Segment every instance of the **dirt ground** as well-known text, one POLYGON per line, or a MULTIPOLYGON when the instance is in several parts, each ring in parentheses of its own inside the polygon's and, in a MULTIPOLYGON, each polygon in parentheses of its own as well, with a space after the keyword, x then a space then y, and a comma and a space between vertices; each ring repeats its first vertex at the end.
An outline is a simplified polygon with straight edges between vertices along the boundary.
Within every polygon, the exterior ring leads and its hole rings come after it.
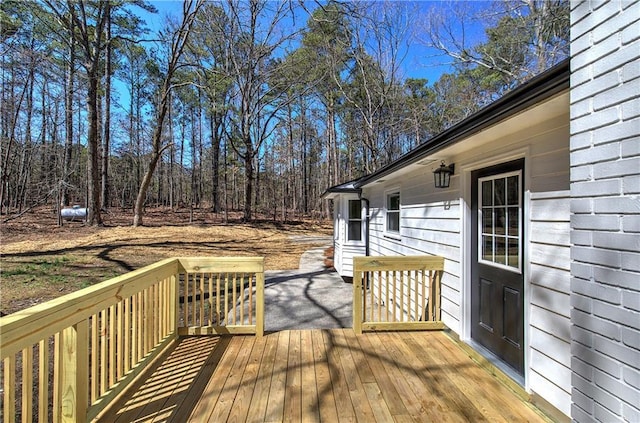
POLYGON ((284 223, 260 219, 250 224, 240 223, 238 219, 223 223, 223 216, 200 210, 193 214, 188 210, 152 209, 145 214, 144 227, 132 228, 132 212, 113 210, 104 215, 105 227, 89 227, 80 222, 72 222, 58 228, 55 213, 46 207, 0 224, 0 312, 5 315, 31 306, 169 257, 202 256, 264 256, 267 270, 297 269, 300 256, 306 250, 323 245, 312 237, 331 235, 331 222, 312 221, 308 219, 284 223))

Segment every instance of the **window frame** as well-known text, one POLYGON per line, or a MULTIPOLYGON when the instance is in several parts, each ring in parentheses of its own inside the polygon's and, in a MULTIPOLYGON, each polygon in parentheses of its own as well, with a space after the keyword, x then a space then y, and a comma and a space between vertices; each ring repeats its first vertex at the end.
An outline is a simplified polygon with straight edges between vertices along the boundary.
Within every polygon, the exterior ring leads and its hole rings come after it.
POLYGON ((398 239, 401 237, 401 213, 402 207, 401 198, 401 193, 399 188, 393 188, 385 191, 384 202, 384 230, 385 236, 398 239), (397 225, 398 229, 397 231, 389 229, 389 219, 391 213, 397 214, 397 225), (398 199, 398 209, 391 210, 389 206, 390 204, 390 198, 397 195, 398 199))

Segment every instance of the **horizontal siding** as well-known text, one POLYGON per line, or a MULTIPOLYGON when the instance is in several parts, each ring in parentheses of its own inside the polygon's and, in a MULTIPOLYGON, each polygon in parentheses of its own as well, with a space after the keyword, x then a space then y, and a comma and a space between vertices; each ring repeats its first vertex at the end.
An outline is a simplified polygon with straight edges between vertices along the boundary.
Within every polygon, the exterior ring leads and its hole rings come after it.
MULTIPOLYGON (((545 375, 549 373, 541 374, 534 370, 531 372, 530 381, 530 385, 537 387, 533 391, 546 400, 553 406, 561 412, 568 416, 570 415, 571 407, 571 400, 561 400, 570 395, 569 392, 563 389, 549 380, 545 375)), ((560 379, 564 372, 560 373, 555 373, 559 376, 555 379, 560 379)), ((540 368, 540 366, 536 366, 536 370, 540 368)), ((571 381, 570 377, 566 380, 571 381)))
POLYGON ((530 373, 529 387, 565 414, 570 413, 570 306, 569 299, 570 241, 569 142, 569 130, 567 125, 538 138, 532 147, 529 161, 530 183, 529 207, 530 309, 530 373))
POLYGON ((341 245, 341 255, 342 259, 340 275, 342 276, 351 277, 353 276, 353 256, 365 256, 365 247, 361 246, 341 245))

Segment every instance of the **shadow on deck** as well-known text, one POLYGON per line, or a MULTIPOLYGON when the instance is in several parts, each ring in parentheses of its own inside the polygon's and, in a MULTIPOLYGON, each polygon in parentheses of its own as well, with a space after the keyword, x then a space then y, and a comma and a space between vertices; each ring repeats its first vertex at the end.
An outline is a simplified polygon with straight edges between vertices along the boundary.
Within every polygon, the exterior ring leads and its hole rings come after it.
POLYGON ((177 345, 117 402, 100 419, 105 422, 203 422, 246 421, 250 422, 309 421, 407 422, 444 421, 546 421, 541 415, 468 357, 448 336, 441 332, 398 332, 370 333, 356 336, 351 329, 297 330, 272 333, 260 338, 250 336, 218 337, 188 337, 180 339, 177 345))

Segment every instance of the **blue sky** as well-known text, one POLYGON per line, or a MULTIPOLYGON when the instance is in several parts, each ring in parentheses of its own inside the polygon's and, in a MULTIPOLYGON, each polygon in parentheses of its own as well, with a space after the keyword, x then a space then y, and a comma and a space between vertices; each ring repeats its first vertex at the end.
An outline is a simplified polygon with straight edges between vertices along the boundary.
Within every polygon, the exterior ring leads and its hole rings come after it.
MULTIPOLYGON (((402 66, 404 77, 409 78, 427 78, 430 84, 434 83, 442 74, 451 71, 449 58, 439 55, 439 51, 427 48, 423 43, 413 40, 410 45, 402 66)), ((150 30, 153 34, 163 26, 167 16, 179 17, 182 11, 182 1, 170 0, 149 1, 158 9, 158 14, 150 14, 135 8, 136 12, 144 17, 150 30)), ((451 7, 451 1, 416 1, 411 3, 415 5, 420 15, 425 14, 431 8, 442 9, 442 13, 447 13, 447 9, 451 7)), ((466 28, 472 32, 472 36, 480 39, 483 34, 482 28, 478 24, 473 28, 466 28)), ((483 1, 466 2, 473 8, 482 8, 489 2, 483 1)), ((306 15, 301 17, 300 22, 304 23, 307 19, 306 15)), ((416 21, 416 26, 421 16, 412 16, 416 21)), ((313 6, 316 2, 308 2, 305 4, 313 6)))

